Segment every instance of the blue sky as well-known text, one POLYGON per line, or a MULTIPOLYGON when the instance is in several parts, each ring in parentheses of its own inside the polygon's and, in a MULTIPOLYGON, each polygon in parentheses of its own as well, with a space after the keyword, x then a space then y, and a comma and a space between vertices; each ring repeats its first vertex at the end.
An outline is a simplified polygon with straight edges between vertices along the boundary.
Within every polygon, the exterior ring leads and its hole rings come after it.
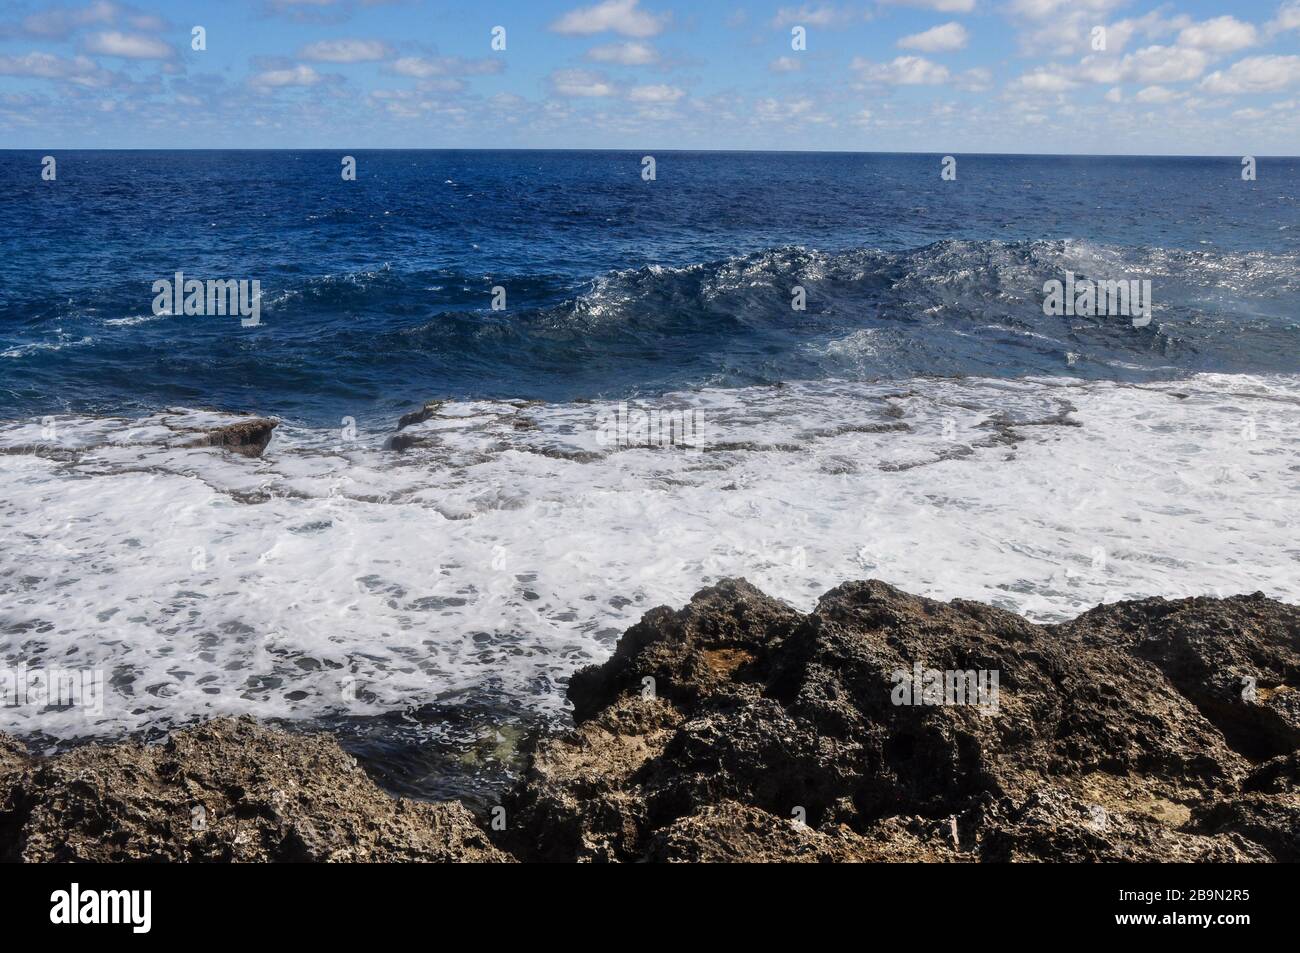
POLYGON ((1300 3, 1214 0, 873 0, 861 3, 763 3, 728 0, 631 0, 444 3, 437 0, 174 0, 164 3, 88 0, 78 3, 0 2, 0 148, 493 148, 767 149, 1166 154, 1300 154, 1300 3), (195 25, 206 30, 206 50, 191 49, 195 25), (505 28, 505 50, 492 50, 492 30, 505 28), (793 28, 804 28, 807 49, 792 49, 793 28))

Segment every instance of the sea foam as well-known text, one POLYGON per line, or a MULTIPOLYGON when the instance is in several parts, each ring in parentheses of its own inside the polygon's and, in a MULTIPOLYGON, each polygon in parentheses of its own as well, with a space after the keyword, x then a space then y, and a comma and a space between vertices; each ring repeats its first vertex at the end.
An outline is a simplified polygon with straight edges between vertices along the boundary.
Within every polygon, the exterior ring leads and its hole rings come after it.
POLYGON ((185 432, 223 422, 222 416, 178 409, 143 419, 68 417, 0 424, 0 664, 102 669, 108 686, 102 713, 0 708, 0 729, 69 738, 151 728, 224 712, 299 719, 375 714, 473 698, 508 698, 547 717, 563 711, 563 682, 577 667, 607 658, 622 631, 653 605, 681 606, 699 587, 738 575, 802 609, 842 580, 874 577, 934 598, 977 598, 1045 621, 1066 619, 1104 600, 1262 592, 1300 602, 1300 552, 1294 539, 1300 470, 1300 377, 1205 376, 1146 386, 1061 380, 916 379, 890 383, 830 382, 677 393, 634 408, 693 408, 704 422, 704 448, 603 446, 597 429, 611 402, 460 401, 403 431, 415 444, 402 453, 384 448, 393 430, 352 433, 281 425, 262 459, 186 446, 185 432))

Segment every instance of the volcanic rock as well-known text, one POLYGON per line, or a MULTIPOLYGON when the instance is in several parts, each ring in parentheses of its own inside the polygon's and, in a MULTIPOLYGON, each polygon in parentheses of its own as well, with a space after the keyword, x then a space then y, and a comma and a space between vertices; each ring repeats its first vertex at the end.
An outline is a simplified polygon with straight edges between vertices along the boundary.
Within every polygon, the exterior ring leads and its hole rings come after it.
POLYGON ((609 861, 701 859, 762 860, 1202 861, 1291 859, 1297 847, 1294 761, 1259 767, 1259 760, 1292 746, 1289 700, 1297 684, 1300 611, 1258 595, 1222 600, 1153 600, 1102 607, 1065 626, 1037 626, 1007 611, 960 599, 947 603, 912 596, 877 581, 847 583, 824 595, 813 612, 804 616, 738 579, 701 591, 683 610, 653 609, 627 632, 608 662, 576 673, 569 686, 577 730, 540 743, 525 777, 508 798, 506 846, 523 859, 609 861), (900 697, 916 671, 998 676, 991 699, 900 697), (1248 673, 1267 689, 1249 702, 1241 699, 1239 676, 1248 673))
POLYGON ((151 747, 134 743, 81 747, 48 759, 29 759, 14 750, 13 739, 0 739, 0 752, 8 751, 0 771, 0 860, 33 862, 208 861, 500 861, 508 859, 489 842, 468 810, 458 803, 434 804, 392 798, 377 788, 360 767, 329 736, 291 734, 259 726, 249 718, 215 720, 173 733, 165 744, 151 747))
POLYGON ((700 591, 683 609, 654 608, 624 634, 612 657, 571 677, 574 729, 534 740, 524 773, 503 799, 505 829, 486 832, 464 806, 399 800, 382 793, 332 738, 272 731, 247 719, 220 719, 174 733, 164 745, 88 746, 40 759, 0 734, 0 858, 15 860, 326 860, 684 862, 1300 861, 1300 610, 1255 594, 1222 599, 1144 600, 1099 607, 1066 624, 1044 626, 978 602, 920 599, 878 581, 850 582, 829 591, 807 615, 736 579, 700 591))
POLYGON ((213 429, 191 442, 189 446, 204 446, 221 447, 247 457, 259 457, 266 448, 279 421, 265 418, 251 418, 213 429))

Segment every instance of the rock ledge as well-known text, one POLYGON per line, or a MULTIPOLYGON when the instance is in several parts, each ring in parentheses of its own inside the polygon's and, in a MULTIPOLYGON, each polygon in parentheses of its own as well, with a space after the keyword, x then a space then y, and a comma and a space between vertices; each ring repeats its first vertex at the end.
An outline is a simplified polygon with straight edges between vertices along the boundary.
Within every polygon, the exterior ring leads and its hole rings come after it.
POLYGON ((1098 607, 1066 625, 1042 626, 980 603, 917 598, 878 581, 846 583, 827 593, 806 616, 737 579, 702 590, 682 609, 654 608, 625 633, 611 659, 571 678, 575 730, 536 741, 526 773, 504 799, 506 829, 489 834, 463 806, 390 798, 327 736, 283 733, 244 719, 220 719, 174 733, 163 746, 90 746, 41 760, 0 734, 0 858, 9 860, 660 861, 1300 861, 1300 610, 1257 594, 1223 599, 1145 600, 1098 607))

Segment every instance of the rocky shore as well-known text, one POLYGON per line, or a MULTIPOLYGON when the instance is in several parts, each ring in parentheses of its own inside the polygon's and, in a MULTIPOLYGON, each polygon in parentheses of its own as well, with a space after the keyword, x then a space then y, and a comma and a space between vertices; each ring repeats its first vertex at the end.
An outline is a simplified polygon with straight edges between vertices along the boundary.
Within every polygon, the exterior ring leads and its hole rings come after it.
POLYGON ((489 816, 477 817, 459 803, 427 804, 388 796, 329 736, 286 733, 243 719, 220 719, 176 732, 162 745, 92 745, 44 759, 0 734, 0 859, 11 861, 986 861, 1300 861, 1300 609, 1256 594, 1225 599, 1145 600, 1098 607, 1067 624, 1045 627, 982 603, 923 600, 876 581, 846 583, 825 594, 813 612, 804 615, 737 579, 701 591, 680 611, 657 607, 626 632, 608 662, 576 673, 568 688, 576 726, 568 733, 536 739, 524 774, 489 816))

